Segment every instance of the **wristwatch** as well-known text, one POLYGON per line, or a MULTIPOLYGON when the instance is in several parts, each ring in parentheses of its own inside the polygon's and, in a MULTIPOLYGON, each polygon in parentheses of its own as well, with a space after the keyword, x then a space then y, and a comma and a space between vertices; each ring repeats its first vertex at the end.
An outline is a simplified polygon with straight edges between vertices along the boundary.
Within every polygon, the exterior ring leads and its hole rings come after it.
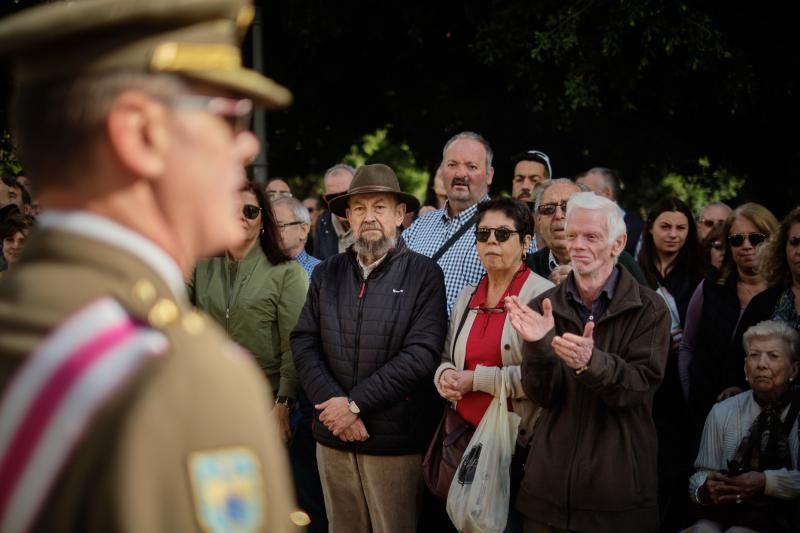
POLYGON ((360 413, 360 409, 357 405, 352 399, 348 397, 348 403, 349 411, 354 414, 358 415, 360 413))

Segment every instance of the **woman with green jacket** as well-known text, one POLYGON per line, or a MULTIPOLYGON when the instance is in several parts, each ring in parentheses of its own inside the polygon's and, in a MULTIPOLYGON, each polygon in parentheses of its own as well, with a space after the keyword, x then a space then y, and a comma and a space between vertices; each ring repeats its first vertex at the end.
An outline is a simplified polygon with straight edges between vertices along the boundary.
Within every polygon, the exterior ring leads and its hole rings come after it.
POLYGON ((294 327, 304 304, 307 290, 307 276, 301 265, 283 253, 280 246, 279 232, 265 194, 251 182, 241 191, 242 207, 240 214, 242 226, 242 238, 240 246, 227 250, 223 255, 203 260, 198 263, 188 284, 189 295, 195 305, 209 314, 226 329, 231 338, 253 355, 276 393, 276 414, 285 442, 290 438, 289 415, 297 397, 298 382, 289 343, 289 334, 294 327))

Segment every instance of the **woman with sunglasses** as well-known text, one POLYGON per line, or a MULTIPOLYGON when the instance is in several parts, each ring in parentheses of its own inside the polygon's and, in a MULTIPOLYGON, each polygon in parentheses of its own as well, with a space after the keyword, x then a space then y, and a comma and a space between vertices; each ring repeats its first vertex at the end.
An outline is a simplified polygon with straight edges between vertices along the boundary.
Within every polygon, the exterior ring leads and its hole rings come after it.
POLYGON ((771 318, 786 322, 796 330, 800 330, 800 207, 796 207, 790 211, 781 223, 779 229, 765 245, 761 256, 760 271, 769 283, 783 288, 771 318))
POLYGON ((275 411, 285 443, 290 439, 290 411, 296 401, 298 384, 289 342, 289 335, 296 323, 305 300, 307 288, 307 276, 301 265, 281 251, 279 232, 263 190, 250 181, 241 192, 242 208, 239 214, 242 232, 239 245, 226 251, 224 255, 199 262, 188 284, 191 301, 199 308, 205 311, 224 327, 229 336, 253 355, 269 381, 275 394, 275 411))
POLYGON ((539 408, 525 396, 521 382, 522 340, 510 324, 504 304, 505 297, 514 295, 527 302, 555 285, 531 271, 524 263, 525 253, 531 242, 533 230, 529 210, 525 204, 512 198, 497 198, 477 205, 475 231, 477 252, 486 274, 477 285, 469 285, 461 291, 453 309, 449 333, 440 365, 435 373, 434 382, 440 395, 454 405, 457 412, 473 426, 477 427, 492 399, 499 391, 502 372, 506 377, 509 389, 509 405, 522 419, 511 469, 511 505, 513 509, 516 492, 523 475, 523 467, 539 408))
POLYGON ((706 278, 698 285, 687 310, 685 327, 679 353, 679 369, 684 394, 687 399, 692 425, 692 454, 696 453, 702 427, 711 408, 715 403, 741 392, 747 387, 742 362, 744 358, 742 335, 750 326, 771 317, 781 288, 768 286, 768 282, 758 271, 758 249, 778 229, 778 221, 768 209, 757 203, 746 203, 735 209, 728 217, 723 226, 726 250, 719 274, 716 278, 706 278))
POLYGON ((687 439, 686 408, 681 389, 677 363, 678 345, 682 336, 687 307, 696 287, 703 277, 697 231, 690 207, 678 198, 667 197, 656 203, 648 212, 642 237, 642 246, 638 256, 638 262, 651 289, 656 290, 666 303, 672 318, 671 332, 672 342, 662 383, 655 395, 653 402, 653 416, 658 434, 659 498, 662 525, 666 530, 673 531, 682 525, 682 519, 689 510, 686 494, 691 466, 687 439))

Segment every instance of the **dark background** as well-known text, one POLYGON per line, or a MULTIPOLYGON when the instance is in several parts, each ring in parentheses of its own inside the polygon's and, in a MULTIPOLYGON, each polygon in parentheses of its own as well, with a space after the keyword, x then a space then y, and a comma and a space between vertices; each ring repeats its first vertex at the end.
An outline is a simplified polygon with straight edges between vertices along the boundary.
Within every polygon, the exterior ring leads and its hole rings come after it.
MULTIPOLYGON (((514 156, 532 147, 550 153, 556 175, 569 177, 596 164, 615 168, 625 182, 623 204, 642 208, 666 191, 661 179, 669 173, 684 176, 687 182, 711 193, 733 175, 746 181, 731 205, 750 199, 767 205, 779 218, 800 202, 798 108, 796 98, 800 68, 796 18, 790 15, 788 4, 767 2, 745 8, 727 2, 656 0, 626 1, 430 1, 380 2, 300 0, 256 2, 262 8, 266 74, 292 90, 296 100, 289 110, 267 114, 269 175, 294 176, 301 187, 313 187, 325 169, 339 161, 363 135, 387 126, 392 142, 408 144, 419 166, 431 171, 438 165, 443 144, 452 134, 467 129, 482 133, 495 148, 495 190, 509 190, 514 156)), ((40 1, 3 2, 0 15, 40 1)))

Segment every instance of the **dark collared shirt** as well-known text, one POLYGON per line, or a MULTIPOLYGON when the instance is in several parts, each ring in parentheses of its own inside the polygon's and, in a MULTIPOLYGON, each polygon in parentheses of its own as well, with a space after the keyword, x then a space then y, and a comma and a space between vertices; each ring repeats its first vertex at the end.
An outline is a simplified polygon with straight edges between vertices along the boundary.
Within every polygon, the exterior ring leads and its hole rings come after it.
POLYGON ((574 281, 575 272, 570 272, 568 277, 566 290, 569 299, 580 318, 583 326, 589 321, 597 322, 606 311, 614 295, 620 275, 618 266, 615 266, 597 298, 592 303, 590 308, 586 307, 583 302, 574 281))

